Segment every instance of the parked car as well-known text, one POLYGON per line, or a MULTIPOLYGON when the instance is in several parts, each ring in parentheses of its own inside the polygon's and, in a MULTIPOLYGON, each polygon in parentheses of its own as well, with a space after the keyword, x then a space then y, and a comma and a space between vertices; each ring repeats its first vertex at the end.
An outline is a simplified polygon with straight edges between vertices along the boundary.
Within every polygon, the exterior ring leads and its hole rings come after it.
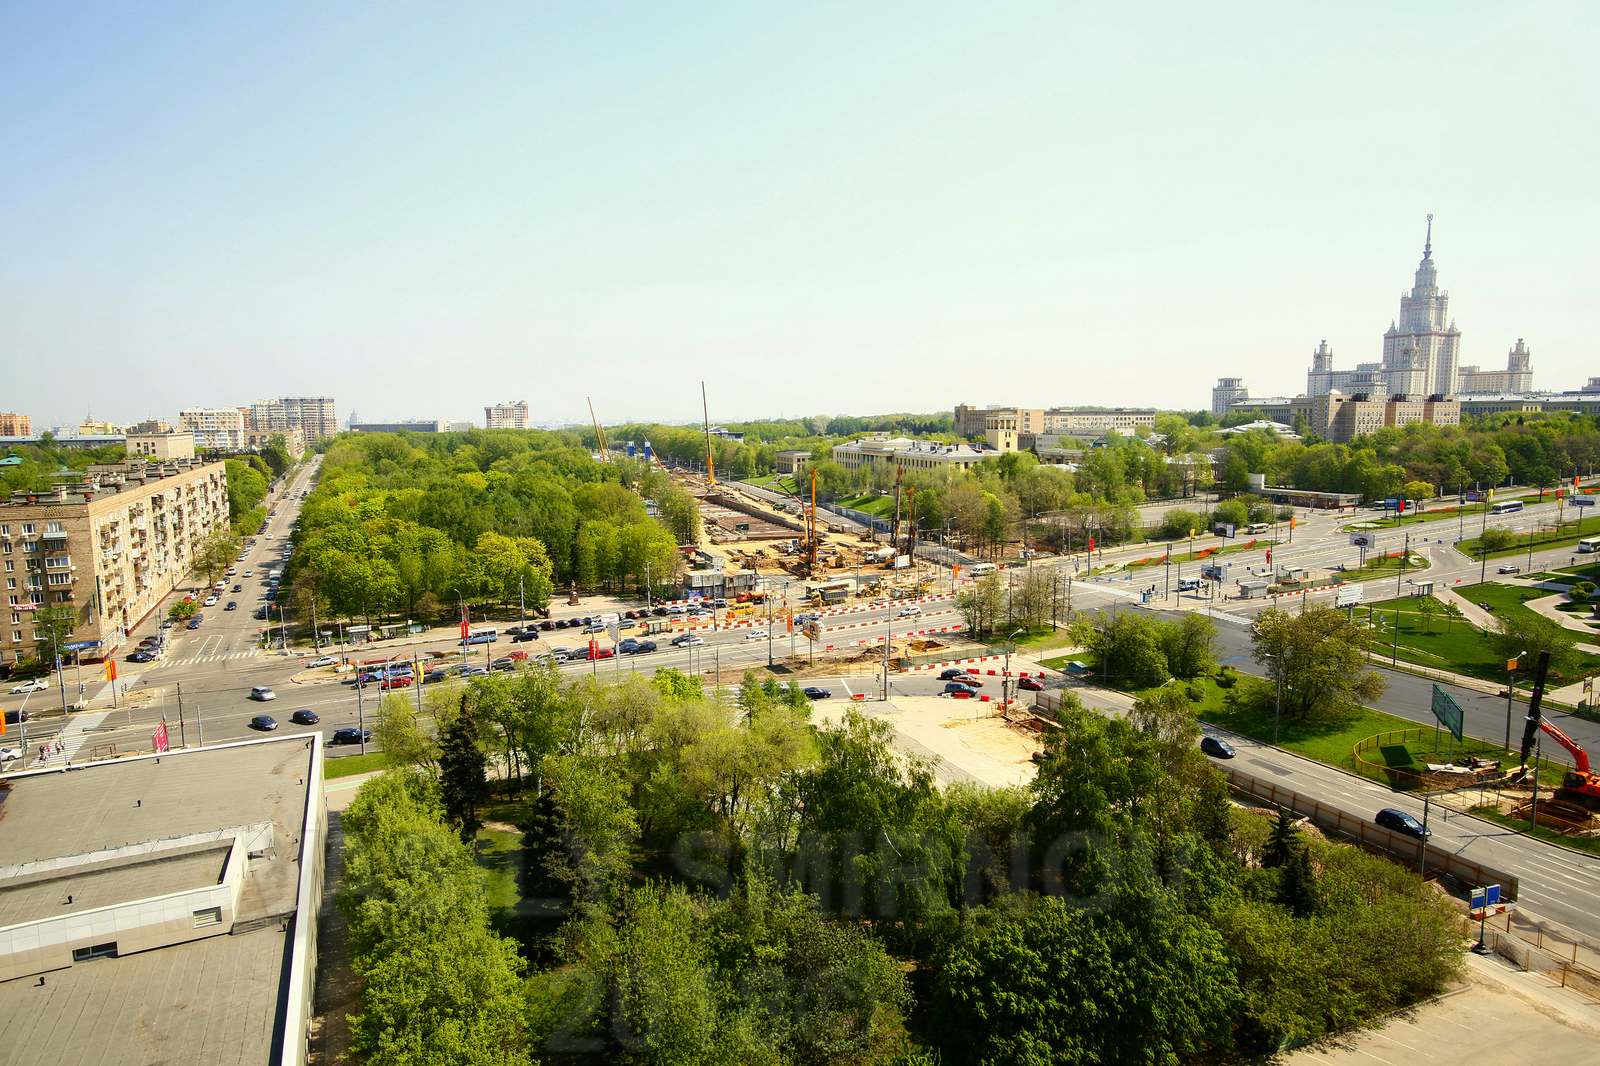
POLYGON ((515 670, 518 661, 508 657, 501 657, 494 660, 491 664, 491 669, 509 672, 515 670))
POLYGON ((634 638, 628 638, 621 641, 618 645, 616 650, 620 653, 631 653, 636 649, 639 642, 634 638))
POLYGON ((185 628, 188 630, 196 630, 201 627, 203 619, 201 615, 196 615, 187 623, 185 628))
POLYGON ((278 728, 278 724, 272 716, 266 715, 259 715, 252 718, 249 724, 251 728, 263 731, 270 731, 278 728))
POLYGON ((685 613, 685 607, 680 604, 673 604, 665 607, 665 613, 669 615, 680 615, 685 613))
POLYGON ((1376 824, 1395 832, 1421 840, 1431 837, 1431 830, 1426 828, 1415 817, 1397 809, 1384 809, 1379 811, 1375 817, 1376 824))
POLYGON ((606 632, 607 626, 598 623, 586 625, 583 630, 584 634, 592 634, 606 632))
POLYGON ((962 682, 953 680, 946 683, 943 690, 944 694, 960 695, 969 696, 976 695, 976 689, 970 685, 962 682))
POLYGON ((540 622, 538 628, 544 632, 548 632, 556 628, 556 622, 547 619, 540 622))
POLYGON ((253 570, 248 569, 243 572, 242 576, 248 578, 252 576, 253 570))
POLYGON ((304 725, 314 725, 320 723, 320 717, 314 712, 308 709, 303 709, 295 711, 290 718, 292 723, 304 725))
POLYGON ((430 671, 424 675, 422 681, 425 684, 441 682, 448 679, 451 675, 450 671, 443 669, 430 671))
POLYGON ((249 698, 256 701, 262 702, 271 701, 276 699, 276 694, 270 687, 264 686, 256 686, 251 689, 249 698))
POLYGON ((164 630, 172 627, 177 624, 177 620, 170 617, 163 620, 160 624, 160 628, 164 630))
POLYGON ((322 667, 338 665, 339 660, 336 656, 326 655, 312 660, 307 663, 308 667, 322 667))
POLYGON ((1033 678, 1025 677, 1019 679, 1017 683, 1019 690, 1034 691, 1043 691, 1045 687, 1042 682, 1033 678))
POLYGON ((623 631, 637 629, 638 625, 637 621, 628 619, 624 619, 616 623, 619 631, 623 631))
POLYGON ((1206 735, 1200 740, 1200 749, 1204 754, 1221 759, 1230 759, 1236 756, 1236 750, 1228 743, 1217 737, 1206 735))
POLYGON ((125 657, 127 662, 140 663, 147 663, 153 661, 157 656, 148 651, 139 650, 125 657))
POLYGON ((1516 574, 1520 573, 1520 567, 1513 564, 1508 564, 1499 567, 1498 574, 1516 574))
POLYGON ((803 694, 808 698, 814 700, 826 699, 832 696, 831 690, 816 686, 809 686, 803 689, 803 694))
POLYGON ((655 616, 665 616, 670 613, 667 607, 663 606, 656 606, 651 609, 651 614, 655 616))
POLYGON ((211 607, 216 605, 218 601, 218 597, 214 596, 208 596, 203 602, 202 607, 211 607))
POLYGON ((726 608, 728 605, 728 601, 724 598, 719 598, 713 599, 713 606, 716 608, 726 608))
POLYGON ((360 744, 371 741, 371 731, 351 728, 335 730, 329 742, 335 744, 360 744))
POLYGON ((488 676, 489 672, 486 668, 479 666, 468 666, 461 670, 461 676, 464 678, 488 676))
POLYGON ((691 633, 685 633, 673 639, 671 643, 676 646, 685 647, 704 645, 706 642, 704 638, 691 633))

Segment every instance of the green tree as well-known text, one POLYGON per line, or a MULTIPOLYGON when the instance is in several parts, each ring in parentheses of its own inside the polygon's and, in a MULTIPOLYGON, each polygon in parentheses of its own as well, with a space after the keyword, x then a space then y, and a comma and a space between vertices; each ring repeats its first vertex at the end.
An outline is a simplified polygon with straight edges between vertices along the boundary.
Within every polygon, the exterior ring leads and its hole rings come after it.
POLYGON ((476 718, 464 708, 445 725, 440 738, 438 759, 443 807, 446 819, 459 827, 463 840, 470 842, 478 830, 477 808, 489 797, 486 771, 487 759, 479 744, 479 730, 476 718))
POLYGON ((1517 540, 1517 534, 1510 527, 1487 527, 1480 536, 1480 543, 1485 550, 1491 552, 1505 550, 1516 546, 1517 540))
POLYGON ((1535 662, 1539 652, 1547 651, 1551 654, 1550 669, 1557 674, 1565 674, 1577 669, 1583 659, 1577 648, 1577 636, 1553 620, 1526 609, 1519 611, 1510 610, 1496 613, 1486 636, 1497 657, 1508 660, 1525 652, 1531 656, 1524 660, 1525 664, 1535 662))
POLYGON ((992 572, 981 576, 970 586, 957 594, 955 604, 965 623, 969 633, 976 637, 984 636, 992 632, 1005 612, 1005 588, 998 573, 992 572))
MULTIPOLYGON (((1366 667, 1371 638, 1369 631, 1330 606, 1314 606, 1297 615, 1273 608, 1260 612, 1252 626, 1253 658, 1266 669, 1266 676, 1281 693, 1283 713, 1291 718, 1304 719, 1313 714, 1337 715, 1353 705, 1375 701, 1385 689, 1384 678, 1366 667)), ((1273 692, 1264 690, 1265 698, 1274 698, 1273 692)))

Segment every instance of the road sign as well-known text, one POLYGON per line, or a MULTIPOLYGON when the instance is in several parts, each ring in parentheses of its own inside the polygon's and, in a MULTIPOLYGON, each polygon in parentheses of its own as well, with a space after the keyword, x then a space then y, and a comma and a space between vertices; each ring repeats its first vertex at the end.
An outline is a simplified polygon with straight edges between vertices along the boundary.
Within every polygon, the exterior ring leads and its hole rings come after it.
POLYGON ((618 623, 609 623, 607 626, 607 632, 613 644, 618 643, 620 638, 620 631, 618 623))
POLYGON ((1432 687, 1432 709, 1436 718, 1451 734, 1457 741, 1462 739, 1463 711, 1452 697, 1435 683, 1432 687))
POLYGON ((1364 583, 1357 582, 1340 586, 1336 592, 1335 607, 1340 608, 1350 607, 1362 602, 1364 598, 1364 583))
POLYGON ((62 645, 65 650, 85 650, 100 647, 101 641, 96 640, 94 641, 79 641, 69 642, 62 645))
POLYGON ((1580 497, 1575 497, 1569 501, 1571 506, 1582 508, 1594 507, 1597 501, 1592 498, 1580 497))

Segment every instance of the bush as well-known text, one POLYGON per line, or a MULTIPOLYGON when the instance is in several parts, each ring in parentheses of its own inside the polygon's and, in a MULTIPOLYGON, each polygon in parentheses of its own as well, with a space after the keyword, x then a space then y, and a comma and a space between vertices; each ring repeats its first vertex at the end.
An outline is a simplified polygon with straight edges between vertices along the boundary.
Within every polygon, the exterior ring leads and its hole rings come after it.
POLYGON ((1517 539, 1516 533, 1508 527, 1488 527, 1480 536, 1480 543, 1487 551, 1494 551, 1503 550, 1515 546, 1517 539))
POLYGON ((1196 686, 1189 686, 1186 690, 1186 695, 1191 702, 1201 702, 1204 698, 1204 694, 1201 689, 1196 686))
POLYGON ((1571 587, 1568 591, 1569 597, 1575 601, 1586 602, 1594 597, 1596 590, 1595 582, 1581 581, 1571 587))

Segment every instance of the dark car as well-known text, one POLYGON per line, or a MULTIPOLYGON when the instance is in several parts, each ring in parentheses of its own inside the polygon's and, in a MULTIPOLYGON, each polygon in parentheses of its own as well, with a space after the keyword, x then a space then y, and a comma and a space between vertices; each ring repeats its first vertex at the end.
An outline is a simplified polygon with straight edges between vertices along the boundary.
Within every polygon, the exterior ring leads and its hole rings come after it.
POLYGON ((826 699, 831 697, 831 690, 815 686, 804 687, 803 693, 806 697, 813 700, 826 699))
POLYGON ((187 622, 186 629, 191 630, 196 630, 200 628, 202 623, 201 617, 197 616, 187 622))
POLYGON ((310 725, 318 724, 321 718, 314 712, 308 709, 302 709, 294 712, 290 717, 290 721, 295 724, 310 725))
POLYGON ((503 631, 508 635, 515 636, 523 632, 523 627, 519 626, 512 626, 507 628, 503 631))
POLYGON ((961 668, 947 668, 939 674, 939 680, 943 681, 947 681, 964 677, 967 672, 961 668))
POLYGON ((1477 606, 1487 612, 1492 612, 1494 609, 1492 604, 1486 601, 1478 601, 1477 606))
POLYGON ((1200 750, 1206 755, 1222 759, 1230 759, 1235 757, 1236 751, 1230 744, 1216 737, 1205 735, 1200 742, 1200 750))
POLYGON ((658 649, 656 642, 647 640, 638 642, 632 650, 632 654, 643 654, 656 652, 658 649))
POLYGON ((225 611, 232 611, 237 609, 237 601, 229 601, 224 608, 225 611))
POLYGON ((507 657, 502 657, 494 660, 491 664, 491 669, 503 671, 514 671, 517 665, 517 660, 507 657))
POLYGON ((539 639, 539 634, 537 630, 531 628, 526 631, 514 636, 512 642, 517 643, 529 642, 539 639))
POLYGON ((659 606, 652 608, 651 613, 656 616, 666 616, 669 612, 665 606, 659 606))
POLYGON ((243 587, 242 584, 235 583, 232 587, 231 591, 235 593, 241 592, 243 587))
POLYGON ((544 620, 539 623, 539 628, 541 631, 548 632, 553 630, 556 626, 555 622, 551 620, 544 620))
POLYGON ((1043 691, 1045 687, 1042 682, 1036 679, 1027 677, 1018 679, 1017 686, 1019 690, 1034 691, 1043 691))
POLYGON ((152 661, 157 657, 149 651, 140 650, 126 656, 126 661, 136 663, 147 663, 152 661))
POLYGON ((1421 840, 1431 836, 1431 830, 1424 827, 1415 817, 1396 809, 1384 809, 1379 811, 1375 817, 1376 824, 1395 832, 1421 840))
POLYGON ((441 682, 447 679, 451 676, 448 670, 436 670, 428 672, 424 675, 422 680, 424 684, 441 682))
POLYGON ((617 647, 617 651, 624 653, 630 652, 637 648, 639 642, 633 638, 626 638, 619 643, 617 647))
POLYGON ((336 730, 329 741, 333 744, 358 744, 370 741, 371 737, 371 731, 349 728, 336 730))
POLYGON ((970 696, 976 695, 976 689, 969 685, 960 681, 953 680, 946 683, 943 690, 944 694, 970 696))
POLYGON ((551 622, 552 627, 555 629, 564 629, 568 627, 569 623, 567 619, 556 619, 551 622))
POLYGON ((275 730, 278 726, 277 722, 272 716, 266 715, 259 715, 252 718, 249 723, 251 728, 263 731, 268 731, 275 730))
POLYGON ((170 617, 163 620, 160 624, 160 629, 166 629, 176 625, 176 619, 170 618, 170 617))

